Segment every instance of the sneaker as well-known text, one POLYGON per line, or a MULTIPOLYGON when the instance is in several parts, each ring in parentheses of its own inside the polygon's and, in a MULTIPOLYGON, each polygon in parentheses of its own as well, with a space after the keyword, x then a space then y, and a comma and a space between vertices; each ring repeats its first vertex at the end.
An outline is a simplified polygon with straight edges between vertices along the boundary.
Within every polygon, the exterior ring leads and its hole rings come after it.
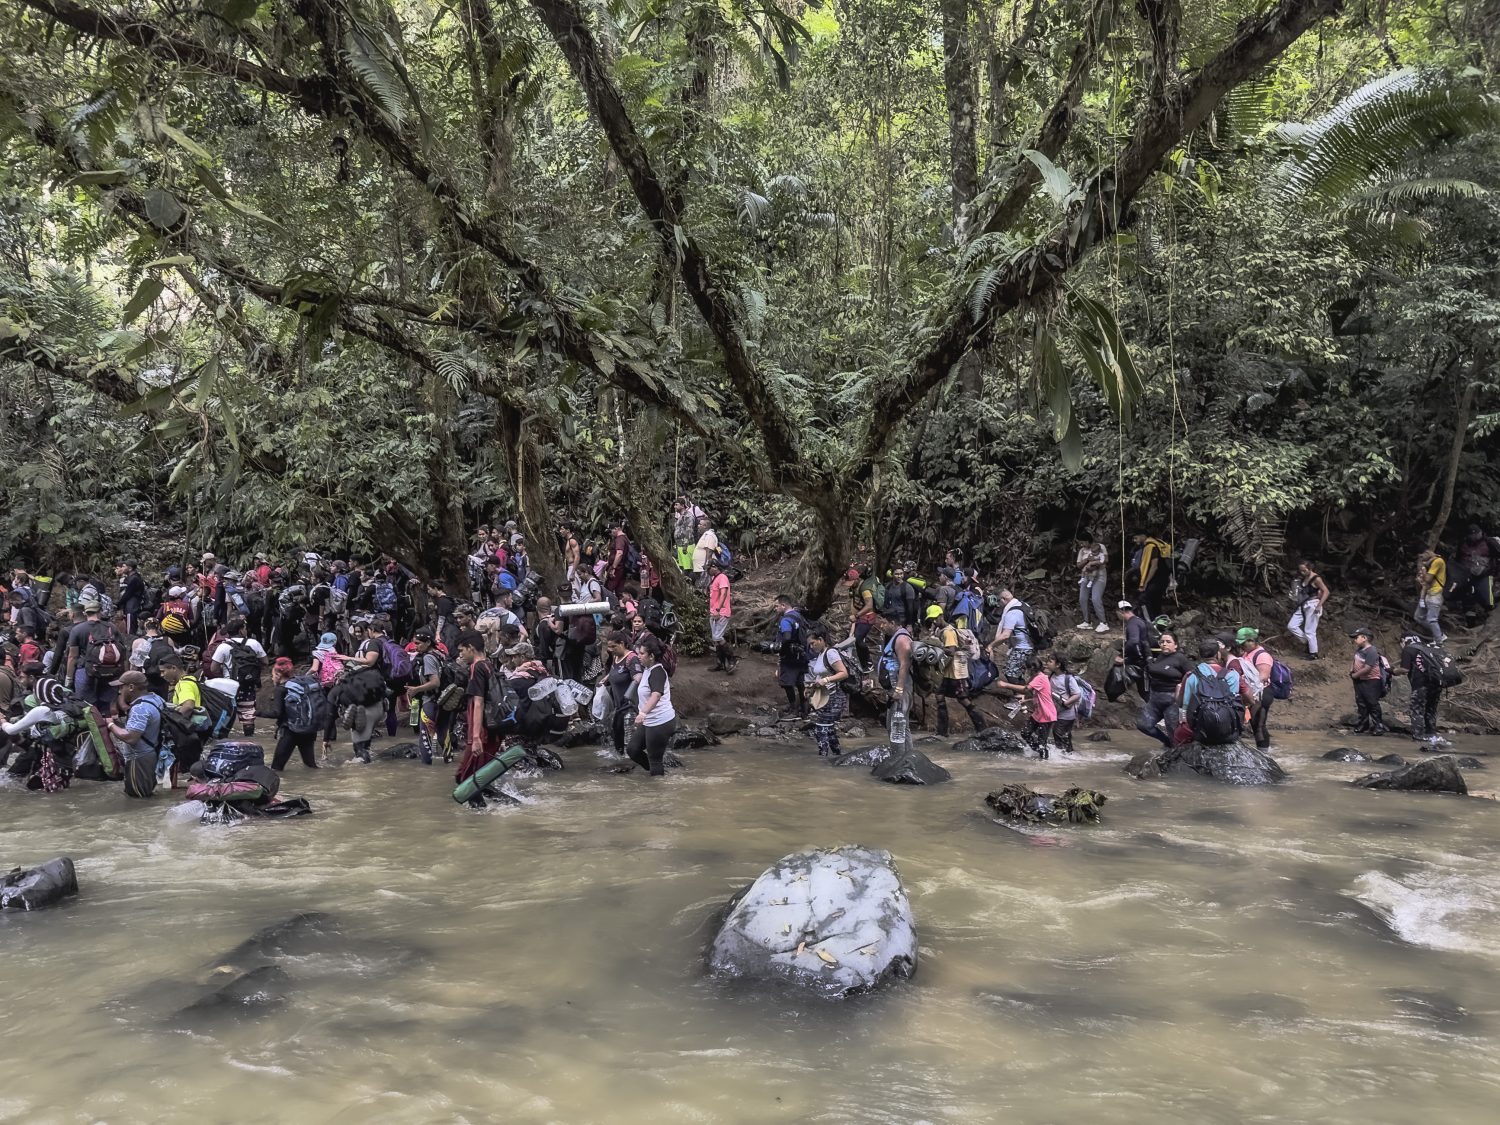
POLYGON ((1429 737, 1428 742, 1435 747, 1453 747, 1453 742, 1435 734, 1429 737))
POLYGON ((1087 631, 1092 627, 1086 622, 1080 622, 1076 627, 1077 630, 1082 631, 1087 631))
POLYGON ((1104 622, 1100 622, 1095 628, 1095 632, 1101 634, 1110 632, 1110 626, 1104 622))

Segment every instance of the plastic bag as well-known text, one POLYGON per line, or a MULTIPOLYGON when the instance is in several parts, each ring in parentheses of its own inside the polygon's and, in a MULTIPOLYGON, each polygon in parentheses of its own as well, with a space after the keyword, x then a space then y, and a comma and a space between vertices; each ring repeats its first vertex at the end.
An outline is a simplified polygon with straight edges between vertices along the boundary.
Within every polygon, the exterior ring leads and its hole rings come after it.
POLYGON ((1105 679, 1104 690, 1109 701, 1115 702, 1121 699, 1129 689, 1129 681, 1123 664, 1113 664, 1105 679))
POLYGON ((590 714, 594 720, 602 723, 607 721, 611 713, 613 704, 611 693, 606 686, 600 686, 595 690, 590 706, 590 714))

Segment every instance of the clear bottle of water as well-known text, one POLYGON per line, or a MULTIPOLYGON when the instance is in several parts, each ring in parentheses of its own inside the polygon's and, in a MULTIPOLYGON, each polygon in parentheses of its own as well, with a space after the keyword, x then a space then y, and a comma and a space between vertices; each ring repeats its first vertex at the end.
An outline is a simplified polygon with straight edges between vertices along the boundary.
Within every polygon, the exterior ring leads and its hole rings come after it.
POLYGON ((893 747, 904 748, 907 741, 909 732, 908 717, 904 710, 899 708, 892 711, 889 724, 889 742, 893 747))

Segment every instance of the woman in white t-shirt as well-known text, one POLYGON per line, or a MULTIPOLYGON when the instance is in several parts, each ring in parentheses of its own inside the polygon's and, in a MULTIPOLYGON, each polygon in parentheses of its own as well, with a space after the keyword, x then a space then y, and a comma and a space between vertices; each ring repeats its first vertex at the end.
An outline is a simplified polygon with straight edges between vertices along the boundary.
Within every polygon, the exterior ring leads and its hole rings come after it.
POLYGON ((672 702, 670 678, 662 661, 664 649, 660 639, 648 634, 638 641, 636 651, 645 670, 636 685, 637 709, 627 755, 654 776, 664 776, 663 757, 676 730, 676 715, 672 702))
POLYGON ((808 694, 813 706, 811 715, 814 725, 814 733, 820 757, 837 757, 841 753, 836 723, 845 715, 847 700, 843 686, 850 674, 841 652, 830 644, 830 634, 820 624, 811 630, 808 645, 812 657, 805 678, 808 694))

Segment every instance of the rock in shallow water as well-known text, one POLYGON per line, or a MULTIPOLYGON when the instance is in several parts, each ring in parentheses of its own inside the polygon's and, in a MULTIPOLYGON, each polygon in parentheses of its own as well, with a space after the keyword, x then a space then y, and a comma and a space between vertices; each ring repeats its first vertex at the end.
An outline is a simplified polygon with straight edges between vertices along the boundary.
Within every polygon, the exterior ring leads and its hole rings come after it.
POLYGON ((1194 772, 1227 784, 1241 786, 1258 786, 1280 782, 1288 776, 1275 760, 1262 751, 1242 742, 1208 747, 1197 742, 1174 747, 1157 756, 1156 760, 1162 774, 1194 772))
POLYGON ((972 738, 958 742, 953 747, 954 751, 967 752, 996 752, 1023 755, 1032 749, 1030 744, 1017 732, 1009 728, 996 726, 987 728, 976 733, 972 738))
POLYGON ((902 784, 925 785, 938 784, 952 779, 949 771, 933 762, 923 753, 913 748, 892 754, 872 768, 871 775, 882 781, 902 784))
POLYGON ((843 753, 828 760, 831 765, 840 767, 857 766, 874 767, 887 760, 891 755, 891 750, 888 744, 883 743, 857 752, 843 753))
POLYGON ((1469 790, 1452 756, 1442 755, 1415 762, 1387 773, 1371 774, 1352 780, 1352 785, 1366 789, 1453 793, 1466 796, 1469 790))
POLYGON ((1322 755, 1323 760, 1346 762, 1367 762, 1371 760, 1370 756, 1356 749, 1348 747, 1337 747, 1322 755))
POLYGON ((769 868, 732 903, 708 954, 712 972, 734 979, 785 981, 832 999, 876 989, 894 979, 910 979, 917 966, 917 943, 910 904, 889 851, 852 845, 833 849, 819 849, 788 855, 769 868))
POLYGON ((0 909, 35 910, 55 904, 65 897, 78 894, 78 888, 74 864, 69 857, 57 857, 31 869, 15 868, 0 881, 0 909))

